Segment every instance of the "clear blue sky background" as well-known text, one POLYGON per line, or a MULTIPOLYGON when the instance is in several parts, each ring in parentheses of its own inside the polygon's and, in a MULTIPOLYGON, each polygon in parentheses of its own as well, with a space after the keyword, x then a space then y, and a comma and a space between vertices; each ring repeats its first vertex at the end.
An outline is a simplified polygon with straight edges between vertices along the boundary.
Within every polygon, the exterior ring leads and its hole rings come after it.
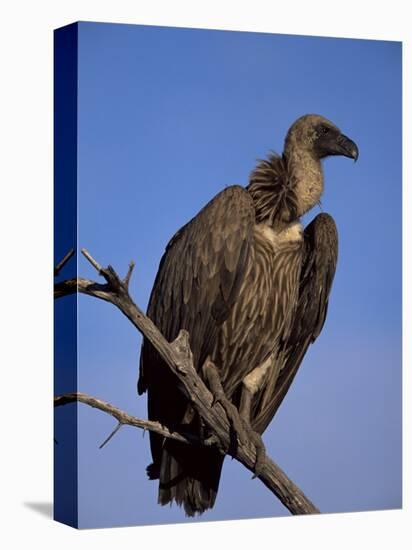
MULTIPOLYGON (((291 390, 263 438, 269 453, 324 513, 399 508, 401 502, 401 43, 231 32, 81 23, 79 27, 79 195, 79 246, 84 246, 103 264, 111 263, 122 274, 131 258, 137 263, 130 289, 137 303, 145 309, 162 252, 170 237, 222 188, 235 183, 245 185, 256 160, 272 149, 281 153, 286 130, 297 117, 314 111, 332 120, 360 146, 358 163, 340 157, 325 161, 326 190, 322 207, 336 219, 340 238, 339 260, 327 322, 321 336, 308 353, 291 390)), ((111 418, 88 407, 79 407, 79 526, 96 527, 188 521, 180 508, 157 506, 157 483, 146 480, 145 467, 150 461, 148 437, 127 426, 100 452, 97 447, 115 425, 111 418)), ((146 417, 146 398, 136 396, 136 385, 141 337, 113 306, 81 295, 79 299, 79 389, 104 399, 140 417, 146 417)), ((215 508, 201 517, 200 521, 289 515, 282 505, 236 461, 226 460, 215 508)), ((83 258, 79 258, 79 273, 95 279, 96 274, 83 258)), ((305 223, 320 211, 315 208, 307 217, 305 223)))

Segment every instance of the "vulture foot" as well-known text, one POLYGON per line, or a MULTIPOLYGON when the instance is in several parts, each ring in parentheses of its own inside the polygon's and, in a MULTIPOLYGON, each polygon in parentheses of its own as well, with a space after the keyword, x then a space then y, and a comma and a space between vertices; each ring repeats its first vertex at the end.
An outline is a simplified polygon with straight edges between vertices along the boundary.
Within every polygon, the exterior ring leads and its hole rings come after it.
POLYGON ((264 444, 260 433, 259 433, 252 428, 251 417, 252 400, 255 392, 253 386, 249 388, 247 377, 244 381, 241 396, 239 411, 240 416, 244 424, 245 424, 249 440, 254 444, 256 452, 256 456, 253 479, 262 473, 262 470, 265 462, 266 452, 264 444))
MULTIPOLYGON (((230 423, 232 429, 231 440, 231 444, 228 450, 229 454, 236 455, 237 443, 237 439, 243 445, 250 443, 254 445, 256 453, 256 458, 254 466, 254 478, 261 474, 265 462, 266 452, 265 447, 260 434, 251 427, 249 414, 240 414, 237 408, 227 397, 223 388, 218 370, 212 361, 208 358, 205 362, 202 370, 213 396, 212 407, 218 403, 222 406, 230 423)), ((213 435, 211 440, 213 442, 213 435)))
POLYGON ((227 397, 223 388, 218 370, 212 361, 208 358, 202 368, 204 377, 213 396, 212 406, 214 406, 218 403, 221 405, 225 412, 232 429, 231 442, 229 452, 234 453, 237 445, 237 438, 243 446, 249 441, 249 434, 242 420, 236 407, 227 397))
POLYGON ((249 429, 249 440, 254 444, 256 453, 256 458, 254 466, 254 474, 251 479, 254 479, 262 474, 265 462, 266 456, 266 450, 261 435, 257 432, 250 428, 249 429))

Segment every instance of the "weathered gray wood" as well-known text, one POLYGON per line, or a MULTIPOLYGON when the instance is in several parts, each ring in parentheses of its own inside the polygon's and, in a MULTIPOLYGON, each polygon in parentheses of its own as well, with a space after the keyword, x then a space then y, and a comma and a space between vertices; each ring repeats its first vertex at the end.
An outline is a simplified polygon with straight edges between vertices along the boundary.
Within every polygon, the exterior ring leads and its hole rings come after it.
POLYGON ((193 437, 188 434, 186 436, 179 433, 170 431, 169 429, 158 422, 140 419, 127 413, 111 404, 97 398, 81 392, 74 392, 58 396, 54 398, 54 408, 76 402, 83 403, 91 407, 95 408, 112 416, 116 419, 119 425, 127 425, 151 431, 168 438, 174 439, 183 443, 190 444, 198 443, 198 439, 193 437))

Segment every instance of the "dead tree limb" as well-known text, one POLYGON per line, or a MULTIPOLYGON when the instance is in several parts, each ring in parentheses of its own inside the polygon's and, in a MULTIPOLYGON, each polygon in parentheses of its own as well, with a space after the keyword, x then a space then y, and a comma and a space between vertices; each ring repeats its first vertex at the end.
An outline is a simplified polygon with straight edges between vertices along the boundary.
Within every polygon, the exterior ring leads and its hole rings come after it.
MULTIPOLYGON (((105 280, 106 284, 101 284, 85 279, 72 279, 55 285, 55 299, 77 291, 109 302, 117 307, 156 349, 161 357, 179 380, 189 401, 214 434, 214 440, 220 449, 229 454, 232 447, 230 423, 221 402, 215 401, 213 396, 194 368, 188 333, 182 329, 174 341, 169 343, 153 323, 138 307, 133 301, 128 290, 130 279, 134 264, 130 264, 126 277, 122 280, 112 267, 104 268, 83 248, 82 253, 105 280)), ((314 514, 320 512, 304 494, 269 457, 266 456, 257 476, 266 486, 277 497, 292 514, 314 514)), ((243 442, 237 439, 236 452, 231 455, 253 473, 256 461, 256 447, 251 441, 243 442)), ((106 403, 105 408, 97 407, 112 415, 118 420, 126 415, 131 420, 141 422, 106 403)), ((95 407, 99 401, 89 397, 84 403, 95 407), (92 405, 90 399, 94 400, 92 405)), ((70 398, 66 395, 58 398, 61 405, 70 398)), ((76 400, 71 393, 71 400, 76 400)), ((164 437, 171 437, 163 432, 164 437)))
MULTIPOLYGON (((184 435, 170 430, 159 422, 140 419, 125 412, 111 404, 97 398, 81 392, 75 392, 62 395, 54 398, 54 408, 76 402, 84 403, 89 406, 97 409, 110 415, 117 420, 119 426, 123 426, 127 425, 154 432, 162 436, 188 444, 200 444, 198 439, 188 434, 184 435)), ((107 443, 107 439, 100 447, 107 443)))
POLYGON ((58 276, 61 270, 71 258, 75 253, 74 249, 71 249, 55 267, 54 270, 54 275, 55 277, 58 276))

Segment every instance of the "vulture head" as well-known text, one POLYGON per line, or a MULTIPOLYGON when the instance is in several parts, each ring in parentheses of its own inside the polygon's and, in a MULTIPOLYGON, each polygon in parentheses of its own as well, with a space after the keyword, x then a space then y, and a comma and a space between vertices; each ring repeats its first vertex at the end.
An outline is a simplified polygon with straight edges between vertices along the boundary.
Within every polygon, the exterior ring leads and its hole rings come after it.
POLYGON ((286 157, 296 151, 305 152, 318 159, 322 159, 326 157, 340 155, 357 160, 359 154, 357 145, 349 138, 345 135, 330 121, 320 115, 310 114, 303 116, 296 120, 289 130, 285 142, 285 150, 286 157))

